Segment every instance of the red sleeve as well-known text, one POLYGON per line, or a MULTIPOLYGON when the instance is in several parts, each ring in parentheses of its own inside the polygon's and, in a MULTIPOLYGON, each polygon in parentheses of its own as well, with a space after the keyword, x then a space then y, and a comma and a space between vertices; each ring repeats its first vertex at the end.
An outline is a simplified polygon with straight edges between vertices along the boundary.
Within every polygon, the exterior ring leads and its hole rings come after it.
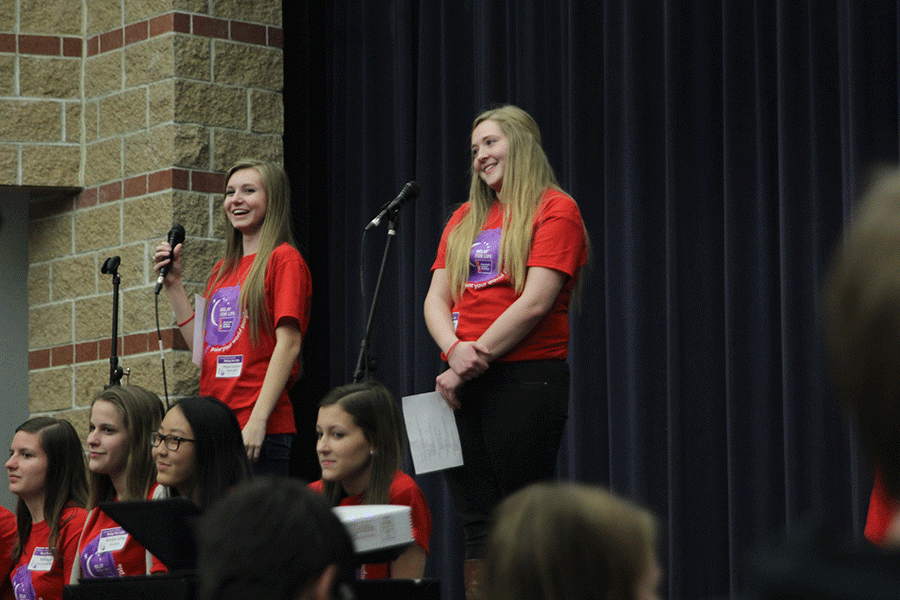
POLYGON ((15 514, 4 507, 0 506, 0 573, 5 579, 9 580, 9 574, 12 568, 11 555, 12 550, 17 540, 17 526, 15 514))
POLYGON ((152 564, 151 563, 150 574, 162 574, 168 572, 167 567, 157 558, 151 554, 152 564))
POLYGON ((296 321, 299 330, 305 335, 310 320, 311 276, 307 264, 298 251, 287 244, 283 244, 274 250, 266 276, 267 282, 266 289, 271 291, 270 308, 276 328, 285 319, 296 321))
POLYGON ((897 502, 891 499, 886 490, 880 471, 875 474, 873 489, 871 494, 864 534, 867 539, 877 545, 882 545, 888 529, 897 510, 897 502))
POLYGON ((560 271, 570 276, 574 276, 587 261, 586 243, 583 224, 577 204, 569 196, 551 190, 539 210, 534 222, 534 234, 531 253, 528 259, 528 266, 545 267, 560 271))
POLYGON ((421 490, 411 477, 404 474, 404 478, 409 480, 398 490, 396 494, 392 494, 391 503, 397 505, 405 505, 411 508, 412 531, 414 540, 428 554, 430 537, 432 532, 432 526, 428 504, 421 490))

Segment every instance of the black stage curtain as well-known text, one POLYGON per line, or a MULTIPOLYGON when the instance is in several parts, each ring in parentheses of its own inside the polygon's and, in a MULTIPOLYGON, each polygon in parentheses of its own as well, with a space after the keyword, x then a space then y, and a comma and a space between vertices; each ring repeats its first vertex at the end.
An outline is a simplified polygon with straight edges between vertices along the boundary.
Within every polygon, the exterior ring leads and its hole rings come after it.
MULTIPOLYGON (((401 210, 370 340, 376 376, 399 396, 432 390, 440 354, 425 328, 422 309, 439 236, 452 208, 467 198, 471 121, 482 110, 498 103, 515 103, 535 116, 560 183, 579 203, 593 245, 581 310, 572 316, 572 406, 559 461, 560 477, 602 484, 653 509, 662 519, 661 548, 668 598, 724 598, 742 589, 740 561, 747 550, 806 516, 826 518, 860 535, 870 476, 856 449, 854 434, 832 398, 823 364, 817 306, 829 256, 857 195, 876 165, 898 160, 898 2, 838 0, 725 1, 539 0, 285 0, 285 153, 294 185, 297 228, 315 279, 313 323, 305 344, 306 374, 296 391, 300 426, 313 440, 314 402, 332 386, 352 380, 386 237, 385 225, 362 236, 364 225, 410 180, 419 181, 422 196, 401 210)), ((443 579, 444 598, 460 598, 461 533, 440 474, 416 477, 429 499, 435 528, 426 575, 443 579)), ((318 478, 310 442, 300 440, 302 475, 318 478)))

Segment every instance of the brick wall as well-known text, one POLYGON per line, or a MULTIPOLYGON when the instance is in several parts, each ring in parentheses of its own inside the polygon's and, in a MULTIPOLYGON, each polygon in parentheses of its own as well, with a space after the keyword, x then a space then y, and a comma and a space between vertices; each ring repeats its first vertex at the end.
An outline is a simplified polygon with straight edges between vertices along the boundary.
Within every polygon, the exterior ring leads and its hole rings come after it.
MULTIPOLYGON (((213 262, 221 252, 224 221, 221 209, 222 172, 241 155, 281 161, 283 63, 281 0, 8 0, 0 3, 0 185, 19 186, 32 192, 29 216, 29 410, 33 413, 62 413, 84 432, 90 400, 108 381, 113 302, 113 278, 99 271, 106 257, 121 256, 118 363, 132 372, 130 382, 164 393, 154 313, 152 250, 176 220, 186 226, 185 277, 189 293, 200 292, 213 262)), ((162 291, 159 301, 169 396, 196 392, 198 374, 174 325, 169 302, 162 291)))

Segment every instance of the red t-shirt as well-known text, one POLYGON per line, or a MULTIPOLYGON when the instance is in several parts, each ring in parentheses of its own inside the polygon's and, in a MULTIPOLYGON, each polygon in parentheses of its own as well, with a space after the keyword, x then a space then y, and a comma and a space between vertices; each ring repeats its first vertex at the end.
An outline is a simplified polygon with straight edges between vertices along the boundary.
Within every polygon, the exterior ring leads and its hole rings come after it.
MULTIPOLYGON (((497 360, 510 361, 561 359, 567 358, 569 336, 568 307, 579 270, 587 263, 587 245, 583 224, 578 207, 572 198, 560 191, 548 188, 536 213, 533 223, 533 237, 531 250, 527 260, 527 267, 543 267, 562 272, 568 277, 551 308, 526 337, 497 360)), ((501 271, 498 264, 498 258, 503 218, 501 203, 496 201, 487 216, 481 232, 472 245, 469 276, 463 294, 453 305, 451 311, 459 340, 476 341, 484 332, 519 296, 512 285, 505 270, 501 271)), ((448 235, 469 210, 467 202, 455 211, 444 230, 432 270, 445 268, 446 251, 448 235)))
MULTIPOLYGON (((430 536, 432 532, 432 526, 427 502, 419 487, 411 477, 401 471, 396 471, 389 492, 389 504, 401 506, 410 506, 413 540, 428 554, 430 536)), ((376 564, 363 564, 360 570, 360 579, 386 579, 391 577, 390 568, 390 563, 380 563, 376 564)), ((355 506, 362 505, 362 493, 344 498, 339 502, 339 506, 355 506)), ((318 493, 322 493, 324 483, 320 480, 309 484, 309 488, 318 493)))
MULTIPOLYGON (((208 284, 203 357, 200 382, 200 394, 217 397, 233 409, 242 428, 246 425, 264 380, 275 345, 274 330, 270 333, 265 326, 259 326, 259 339, 255 344, 250 340, 248 317, 240 308, 239 295, 255 255, 242 257, 236 271, 221 281, 212 289, 212 276, 208 284)), ((282 244, 274 250, 267 265, 265 279, 266 308, 275 328, 286 322, 294 322, 304 336, 308 326, 310 317, 311 278, 308 266, 298 251, 288 244, 282 244)), ((266 434, 295 433, 294 414, 287 392, 299 375, 299 362, 295 362, 287 384, 268 420, 266 434)))
MULTIPOLYGON (((94 508, 88 516, 78 549, 81 578, 92 578, 141 575, 148 573, 147 551, 115 521, 98 508, 94 508)), ((159 567, 160 572, 165 572, 165 567, 154 558, 152 564, 159 567)), ((152 499, 154 490, 159 484, 154 483, 147 497, 152 499)))
POLYGON ((63 589, 69 580, 74 562, 77 558, 77 546, 87 515, 83 508, 71 507, 64 510, 60 522, 60 530, 57 551, 62 560, 55 559, 48 546, 50 527, 46 522, 33 523, 31 533, 20 558, 13 568, 11 575, 12 586, 17 599, 61 600, 63 596, 63 589))
POLYGON ((11 588, 10 573, 12 566, 11 555, 18 536, 16 517, 14 513, 4 507, 0 506, 0 575, 3 579, 3 583, 0 586, 0 598, 6 598, 11 597, 12 592, 11 588))

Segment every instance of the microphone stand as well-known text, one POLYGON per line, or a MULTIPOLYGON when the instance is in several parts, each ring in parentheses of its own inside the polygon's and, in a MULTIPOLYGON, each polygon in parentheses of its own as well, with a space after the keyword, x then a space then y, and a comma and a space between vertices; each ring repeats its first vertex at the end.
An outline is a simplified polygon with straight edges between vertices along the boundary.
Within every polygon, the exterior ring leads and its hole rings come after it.
POLYGON ((365 330, 364 336, 361 342, 359 355, 356 369, 354 377, 354 383, 361 383, 365 377, 367 379, 370 371, 374 371, 376 367, 375 361, 368 358, 368 345, 375 313, 387 260, 393 239, 396 235, 395 226, 395 220, 398 210, 389 211, 387 215, 389 219, 387 237, 383 256, 381 264, 373 294, 373 298, 365 330))
POLYGON ((118 365, 117 348, 118 310, 120 276, 118 272, 118 267, 120 263, 120 256, 114 256, 106 259, 101 269, 102 274, 112 274, 113 278, 113 308, 110 369, 110 381, 108 387, 119 385, 123 375, 123 371, 122 367, 118 365))

